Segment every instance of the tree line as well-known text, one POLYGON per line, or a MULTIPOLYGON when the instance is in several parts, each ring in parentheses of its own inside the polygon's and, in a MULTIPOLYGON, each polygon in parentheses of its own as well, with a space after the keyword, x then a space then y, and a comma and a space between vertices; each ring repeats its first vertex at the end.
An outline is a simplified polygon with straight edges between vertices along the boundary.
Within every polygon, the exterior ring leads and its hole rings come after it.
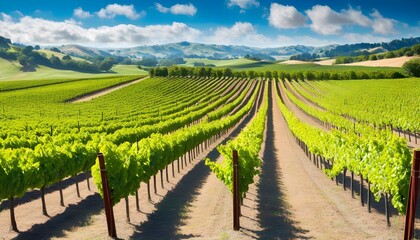
POLYGON ((385 79, 404 78, 405 76, 401 73, 399 71, 391 70, 371 71, 367 72, 359 70, 349 71, 325 71, 321 70, 317 71, 268 71, 256 71, 252 70, 246 71, 233 71, 229 68, 194 67, 173 66, 171 67, 161 67, 151 68, 149 71, 151 77, 157 76, 162 77, 213 77, 217 78, 228 77, 246 78, 251 79, 257 78, 271 80, 308 80, 339 80, 362 79, 385 79))

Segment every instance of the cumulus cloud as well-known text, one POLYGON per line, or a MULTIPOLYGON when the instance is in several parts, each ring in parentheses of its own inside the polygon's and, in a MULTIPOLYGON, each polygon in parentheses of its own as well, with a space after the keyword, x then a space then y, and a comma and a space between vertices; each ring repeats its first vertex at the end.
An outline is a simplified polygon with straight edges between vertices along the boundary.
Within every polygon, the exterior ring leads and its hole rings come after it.
POLYGON ((259 1, 257 0, 229 0, 228 3, 228 5, 229 7, 238 6, 242 9, 246 9, 251 7, 253 6, 258 7, 259 5, 259 1))
POLYGON ((2 12, 0 15, 2 17, 3 21, 7 23, 8 22, 12 22, 13 20, 13 18, 9 15, 2 12))
POLYGON ((306 13, 310 19, 312 23, 310 25, 311 29, 316 32, 324 35, 328 35, 339 34, 342 30, 344 25, 350 25, 369 26, 371 22, 369 18, 364 15, 359 11, 351 8, 347 10, 342 10, 341 12, 337 12, 333 10, 328 6, 314 5, 312 9, 306 10, 306 13))
POLYGON ((156 8, 159 12, 166 13, 170 11, 170 8, 165 7, 159 3, 155 3, 156 8))
POLYGON ((176 4, 170 7, 171 8, 165 7, 159 3, 155 3, 156 8, 159 12, 166 13, 171 12, 172 14, 181 15, 186 15, 193 16, 196 14, 197 10, 197 8, 192 4, 191 3, 187 4, 176 4))
POLYGON ((367 34, 349 33, 347 33, 342 36, 344 44, 345 43, 357 43, 364 42, 369 43, 388 42, 392 40, 392 38, 385 37, 371 34, 367 34))
POLYGON ((80 44, 88 46, 115 47, 127 47, 141 45, 160 44, 181 41, 197 41, 202 32, 183 23, 176 22, 166 25, 150 25, 145 27, 141 27, 129 24, 124 24, 113 26, 104 26, 93 28, 85 28, 77 22, 73 20, 69 20, 60 22, 26 16, 14 21, 10 18, 4 16, 7 14, 2 13, 3 20, 0 20, 0 35, 12 39, 12 41, 27 44, 53 45, 62 44, 80 44))
POLYGON ((92 15, 89 11, 85 11, 80 7, 75 9, 74 8, 73 14, 75 17, 83 19, 87 18, 92 17, 92 15))
POLYGON ((372 23, 372 27, 375 33, 384 34, 386 34, 395 33, 394 24, 395 20, 387 18, 384 18, 377 10, 373 10, 375 11, 370 15, 373 17, 372 23))
POLYGON ((272 3, 270 9, 270 14, 268 18, 269 20, 269 24, 274 27, 279 29, 283 29, 296 28, 304 25, 306 21, 305 17, 302 13, 298 12, 296 8, 292 6, 287 6, 276 3, 272 3))
POLYGON ((133 5, 108 4, 105 8, 103 8, 97 13, 100 18, 104 18, 111 19, 116 17, 117 16, 124 16, 130 19, 134 20, 139 18, 145 15, 145 12, 143 11, 139 13, 135 10, 133 5))
POLYGON ((268 38, 263 35, 257 33, 257 31, 254 26, 250 23, 246 22, 237 22, 231 27, 218 27, 210 37, 205 40, 209 43, 213 43, 231 45, 237 45, 260 46, 266 46, 273 42, 268 38))
POLYGON ((324 46, 333 44, 337 44, 337 41, 330 40, 328 39, 316 38, 311 36, 305 35, 294 35, 290 36, 284 35, 278 35, 275 39, 276 44, 274 45, 279 46, 291 46, 296 45, 317 46, 324 46))

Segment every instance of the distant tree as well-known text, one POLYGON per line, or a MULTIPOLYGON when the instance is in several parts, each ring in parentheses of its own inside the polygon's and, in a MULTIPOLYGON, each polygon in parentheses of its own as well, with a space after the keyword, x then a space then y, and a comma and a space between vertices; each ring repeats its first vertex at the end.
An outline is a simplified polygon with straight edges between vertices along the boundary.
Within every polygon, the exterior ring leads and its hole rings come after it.
POLYGON ((223 75, 226 77, 232 77, 233 74, 231 69, 230 68, 226 68, 225 70, 224 68, 223 75))
POLYGON ((18 60, 20 64, 24 67, 30 66, 34 64, 34 59, 31 57, 24 55, 20 54, 22 55, 19 55, 18 60))
POLYGON ((304 81, 305 79, 304 73, 301 71, 300 71, 296 73, 298 79, 304 81))
POLYGON ((15 52, 10 52, 4 49, 0 49, 0 57, 8 60, 17 60, 19 54, 15 52))
POLYGON ((413 56, 414 55, 414 51, 412 50, 410 50, 404 53, 406 54, 403 55, 408 56, 413 56))
POLYGON ((58 48, 54 47, 53 46, 50 50, 54 52, 56 52, 61 53, 61 52, 58 48))
POLYGON ((39 45, 35 45, 34 49, 36 50, 40 50, 40 46, 39 45))
POLYGON ((313 72, 307 71, 306 73, 305 71, 305 76, 307 80, 314 80, 315 78, 315 74, 314 76, 313 72))
POLYGON ((52 55, 49 60, 50 60, 51 65, 54 67, 61 67, 62 63, 60 59, 61 58, 59 58, 54 55, 52 55))
POLYGON ((413 46, 412 45, 411 49, 414 53, 415 54, 420 55, 420 44, 418 44, 413 46))
POLYGON ((371 55, 370 58, 370 60, 373 61, 378 60, 377 55, 373 54, 375 55, 371 55))
POLYGON ((155 75, 155 69, 153 68, 152 67, 149 71, 149 73, 150 77, 154 77, 155 75))
POLYGON ((68 55, 66 55, 62 57, 62 60, 72 60, 72 58, 68 55))
POLYGON ((396 56, 394 52, 392 51, 388 51, 385 56, 385 58, 395 58, 396 56))
POLYGON ((205 66, 205 63, 201 62, 194 62, 193 65, 194 67, 205 66))
POLYGON ((404 63, 402 67, 405 72, 406 72, 408 76, 416 77, 420 77, 420 59, 413 59, 404 63))
POLYGON ((143 57, 141 61, 140 62, 141 65, 146 66, 152 67, 157 65, 158 63, 157 58, 153 56, 153 57, 151 56, 149 57, 143 57))
POLYGON ((31 55, 34 48, 32 46, 29 46, 22 48, 21 51, 22 54, 29 56, 31 55))
POLYGON ((255 77, 255 71, 251 70, 250 69, 247 73, 247 77, 250 79, 254 79, 255 77))
POLYGON ((277 71, 273 71, 273 77, 277 82, 279 75, 277 71))
POLYGON ((184 67, 181 67, 179 68, 180 76, 184 77, 188 76, 188 69, 184 67))
POLYGON ((110 58, 107 58, 103 60, 98 66, 99 70, 104 71, 109 71, 113 66, 115 62, 114 63, 114 59, 110 58))
MULTIPOLYGON (((87 72, 97 72, 98 70, 97 66, 94 64, 88 63, 90 62, 82 61, 78 61, 77 64, 77 69, 78 71, 87 72)), ((107 71, 109 70, 105 70, 103 71, 107 71)))
POLYGON ((222 78, 223 76, 223 71, 221 69, 217 69, 216 72, 217 79, 218 78, 222 78))
POLYGON ((269 71, 267 70, 264 75, 265 79, 267 80, 271 80, 272 79, 272 75, 271 71, 269 71))

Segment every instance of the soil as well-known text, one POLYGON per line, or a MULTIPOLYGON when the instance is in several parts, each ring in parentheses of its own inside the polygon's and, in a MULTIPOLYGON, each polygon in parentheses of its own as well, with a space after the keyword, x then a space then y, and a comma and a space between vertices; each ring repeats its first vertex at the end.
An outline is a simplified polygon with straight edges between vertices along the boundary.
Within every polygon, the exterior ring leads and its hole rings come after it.
MULTIPOLYGON (((232 231, 232 200, 230 192, 200 160, 207 156, 214 160, 222 161, 214 147, 223 141, 234 137, 249 121, 249 117, 240 125, 201 154, 190 164, 178 173, 176 161, 174 167, 175 177, 172 177, 172 164, 168 167, 169 175, 168 183, 163 170, 164 189, 161 187, 160 174, 156 176, 157 192, 154 194, 153 177, 150 182, 151 202, 147 198, 147 185, 143 183, 139 189, 140 211, 136 211, 135 197, 129 196, 131 221, 127 223, 124 199, 114 207, 118 237, 122 239, 401 239, 403 235, 404 218, 391 211, 391 226, 387 227, 383 203, 372 203, 372 213, 368 213, 366 207, 361 207, 357 189, 354 199, 348 187, 349 179, 347 175, 347 191, 343 190, 342 184, 337 185, 310 161, 296 143, 285 122, 277 106, 274 89, 270 87, 270 100, 265 139, 260 155, 263 160, 260 175, 255 178, 255 183, 251 185, 241 208, 241 231, 232 231)), ((7 201, 0 204, 0 239, 56 239, 60 238, 75 239, 107 239, 107 229, 102 200, 97 192, 92 180, 90 178, 91 192, 87 188, 84 173, 75 178, 65 180, 64 199, 66 207, 60 207, 58 190, 46 194, 48 217, 42 215, 39 191, 30 192, 18 201, 19 205, 15 209, 17 222, 20 233, 11 232, 7 201), (79 181, 81 199, 76 196, 74 181, 79 181)), ((305 119, 304 114, 295 109, 296 113, 300 119, 305 119)))
MULTIPOLYGON (((410 57, 405 56, 401 57, 387 59, 383 59, 372 61, 366 61, 351 63, 345 64, 341 64, 339 65, 360 66, 383 67, 402 67, 403 64, 408 61, 415 58, 418 58, 418 56, 412 56, 410 57)), ((313 62, 302 61, 296 60, 289 60, 278 63, 280 64, 301 64, 314 63, 320 65, 332 65, 335 63, 335 59, 327 59, 329 60, 325 60, 313 62)))
POLYGON ((416 56, 410 56, 412 57, 402 56, 404 57, 391 58, 387 59, 383 59, 372 61, 365 61, 352 63, 346 64, 342 64, 344 65, 359 66, 363 66, 382 67, 402 67, 403 64, 408 61, 415 58, 419 58, 416 56))

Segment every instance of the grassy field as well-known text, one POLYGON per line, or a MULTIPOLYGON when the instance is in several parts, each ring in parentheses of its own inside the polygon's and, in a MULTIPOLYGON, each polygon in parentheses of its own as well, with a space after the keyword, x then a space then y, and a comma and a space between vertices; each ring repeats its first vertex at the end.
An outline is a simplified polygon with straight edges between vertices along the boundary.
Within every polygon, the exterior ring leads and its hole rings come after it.
POLYGON ((203 63, 207 65, 208 64, 212 64, 216 66, 217 67, 234 67, 234 66, 250 64, 255 63, 255 61, 243 58, 238 59, 224 60, 213 60, 202 58, 185 58, 186 63, 182 65, 187 66, 193 66, 194 63, 197 62, 203 63))
POLYGON ((90 78, 103 77, 117 75, 145 75, 149 74, 146 71, 138 69, 136 65, 116 65, 112 68, 110 73, 84 73, 68 70, 59 70, 43 66, 36 67, 36 71, 32 72, 26 72, 21 70, 21 66, 18 62, 14 61, 10 61, 0 58, 0 81, 19 80, 25 80, 48 79, 63 79, 86 78, 90 78))

